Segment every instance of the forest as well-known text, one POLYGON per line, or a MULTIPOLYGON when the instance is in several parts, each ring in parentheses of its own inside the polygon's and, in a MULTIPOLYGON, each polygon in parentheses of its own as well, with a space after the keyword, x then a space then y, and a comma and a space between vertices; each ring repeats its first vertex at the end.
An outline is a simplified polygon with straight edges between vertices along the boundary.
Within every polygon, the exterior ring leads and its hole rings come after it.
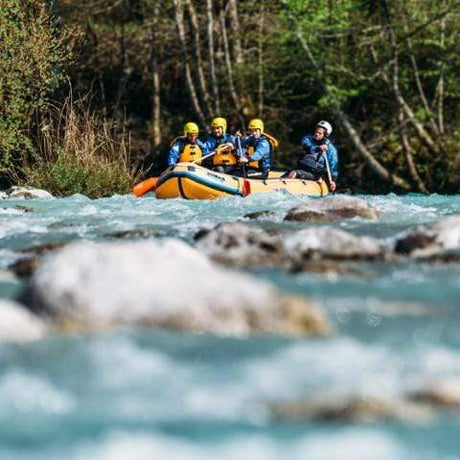
POLYGON ((17 183, 41 187, 60 195, 79 193, 95 197, 129 192, 134 182, 162 171, 170 141, 180 134, 185 122, 195 121, 204 137, 214 116, 227 118, 230 132, 245 128, 251 117, 263 118, 266 130, 281 142, 273 158, 274 165, 285 169, 296 164, 301 136, 312 131, 318 119, 330 120, 334 128, 332 138, 339 151, 340 166, 339 191, 358 193, 458 193, 460 182, 460 78, 460 1, 448 0, 432 1, 422 0, 268 0, 264 2, 249 0, 0 0, 0 187, 17 183))

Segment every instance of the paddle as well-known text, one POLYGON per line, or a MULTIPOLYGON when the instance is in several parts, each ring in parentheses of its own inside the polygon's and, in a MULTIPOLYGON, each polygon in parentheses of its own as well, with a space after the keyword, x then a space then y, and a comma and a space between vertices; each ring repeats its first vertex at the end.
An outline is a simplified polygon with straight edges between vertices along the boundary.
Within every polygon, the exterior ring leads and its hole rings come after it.
MULTIPOLYGON (((243 156, 242 148, 241 144, 241 140, 240 136, 236 136, 237 138, 238 152, 238 156, 241 157, 243 156)), ((243 163, 241 163, 242 168, 243 176, 245 179, 247 177, 246 172, 245 164, 243 163)))
POLYGON ((323 151, 322 154, 325 160, 327 175, 329 184, 328 185, 330 189, 330 184, 333 182, 329 163, 326 152, 323 151))
POLYGON ((132 191, 135 196, 140 197, 147 193, 151 191, 154 191, 158 180, 158 177, 151 177, 151 178, 145 180, 145 181, 141 182, 133 187, 132 191))
POLYGON ((193 164, 197 164, 195 163, 200 162, 207 158, 208 158, 216 154, 219 150, 219 148, 216 149, 208 154, 195 160, 190 163, 193 164))

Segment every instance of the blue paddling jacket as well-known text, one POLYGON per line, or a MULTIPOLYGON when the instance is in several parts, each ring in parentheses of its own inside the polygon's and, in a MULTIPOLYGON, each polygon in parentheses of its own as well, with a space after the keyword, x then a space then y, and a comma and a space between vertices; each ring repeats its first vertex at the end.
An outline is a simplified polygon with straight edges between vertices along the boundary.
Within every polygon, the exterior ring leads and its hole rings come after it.
MULTIPOLYGON (((186 137, 179 137, 173 141, 171 148, 168 153, 167 162, 168 167, 176 165, 179 159, 181 154, 184 150, 185 146, 191 144, 186 137)), ((196 138, 195 145, 203 152, 205 149, 205 144, 200 140, 196 138)))
POLYGON ((217 137, 213 135, 209 135, 205 138, 204 145, 203 154, 206 155, 210 153, 216 149, 220 144, 226 143, 230 143, 236 146, 236 140, 234 135, 224 133, 221 137, 217 137))
POLYGON ((271 166, 271 158, 272 148, 271 144, 268 139, 265 135, 261 134, 261 136, 257 139, 251 135, 242 138, 241 143, 242 147, 246 149, 246 153, 249 157, 250 161, 249 165, 257 168, 263 171, 269 170, 271 166))
POLYGON ((315 141, 313 135, 305 135, 301 141, 301 145, 304 149, 306 154, 311 154, 317 157, 318 163, 326 169, 326 163, 324 157, 321 153, 320 146, 326 144, 327 148, 326 153, 332 177, 335 183, 338 178, 338 155, 337 150, 333 143, 327 138, 323 138, 319 143, 315 141))

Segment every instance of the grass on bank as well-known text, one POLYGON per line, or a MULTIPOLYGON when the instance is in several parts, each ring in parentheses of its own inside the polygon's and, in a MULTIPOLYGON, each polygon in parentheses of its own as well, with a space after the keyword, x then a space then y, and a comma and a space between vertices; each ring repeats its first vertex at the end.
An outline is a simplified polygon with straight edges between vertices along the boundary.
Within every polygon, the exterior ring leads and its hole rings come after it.
POLYGON ((118 129, 114 122, 104 120, 89 111, 83 101, 74 102, 70 96, 61 108, 53 107, 39 124, 37 135, 37 153, 23 166, 24 184, 44 189, 57 196, 69 196, 77 193, 93 198, 129 193, 132 181, 129 165, 129 156, 130 150, 129 137, 123 127, 118 129))

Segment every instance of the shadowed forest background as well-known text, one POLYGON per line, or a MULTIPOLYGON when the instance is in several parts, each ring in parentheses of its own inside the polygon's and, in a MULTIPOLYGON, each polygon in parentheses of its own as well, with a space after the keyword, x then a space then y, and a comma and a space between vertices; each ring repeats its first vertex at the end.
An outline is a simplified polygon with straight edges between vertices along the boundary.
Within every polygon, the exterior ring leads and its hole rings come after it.
POLYGON ((340 171, 339 190, 373 193, 397 192, 450 193, 459 192, 460 96, 460 2, 451 0, 430 1, 352 0, 273 0, 258 2, 251 0, 0 0, 0 175, 3 186, 13 183, 35 185, 61 195, 80 193, 95 197, 128 192, 135 181, 162 171, 170 140, 180 134, 185 121, 197 121, 204 136, 213 116, 227 117, 230 132, 245 127, 250 118, 263 117, 267 131, 279 139, 281 146, 273 158, 275 167, 292 167, 297 160, 299 139, 323 117, 334 125, 333 140, 339 149, 340 171))

